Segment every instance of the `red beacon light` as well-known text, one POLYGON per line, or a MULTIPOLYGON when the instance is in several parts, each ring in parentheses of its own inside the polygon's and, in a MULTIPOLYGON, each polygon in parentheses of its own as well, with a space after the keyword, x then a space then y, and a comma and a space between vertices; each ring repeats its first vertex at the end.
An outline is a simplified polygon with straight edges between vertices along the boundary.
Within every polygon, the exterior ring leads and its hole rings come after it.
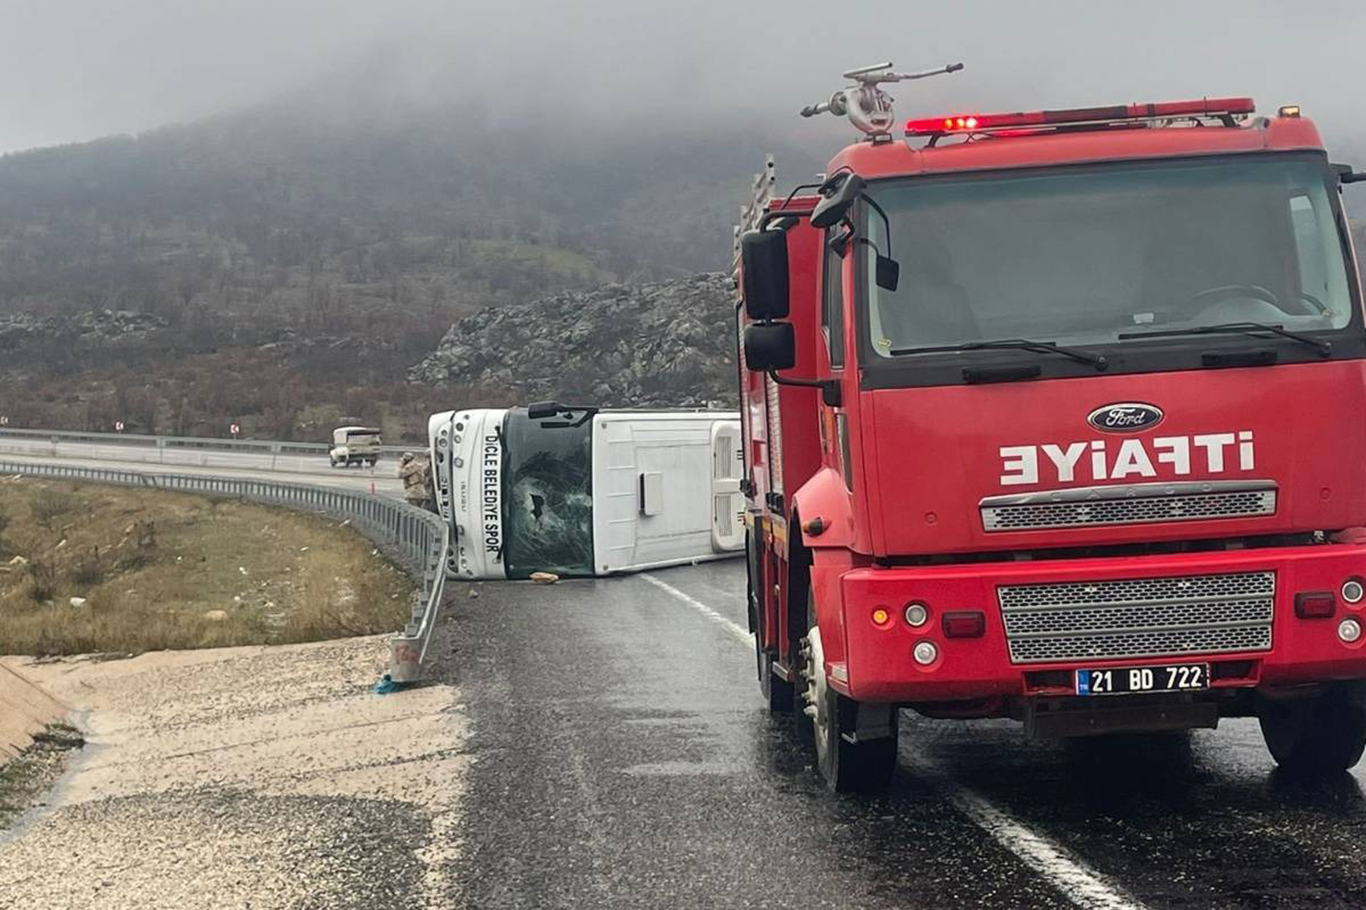
POLYGON ((1104 107, 989 114, 969 114, 908 120, 905 129, 906 136, 937 136, 949 133, 966 133, 1027 128, 1046 128, 1064 125, 1088 125, 1101 126, 1115 123, 1148 121, 1175 118, 1213 118, 1231 126, 1237 117, 1248 115, 1255 111, 1254 99, 1242 97, 1109 106, 1104 107))

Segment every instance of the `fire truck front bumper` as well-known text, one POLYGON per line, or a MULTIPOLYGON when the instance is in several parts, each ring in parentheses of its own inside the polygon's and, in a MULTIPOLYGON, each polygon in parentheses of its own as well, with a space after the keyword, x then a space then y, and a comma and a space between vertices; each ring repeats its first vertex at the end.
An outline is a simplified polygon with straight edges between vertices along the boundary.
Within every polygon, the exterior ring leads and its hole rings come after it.
POLYGON ((1007 697, 1089 694, 1093 677, 1101 684, 1149 680, 1158 692, 1189 684, 1201 688, 1290 687, 1366 676, 1366 545, 1326 545, 1157 556, 963 564, 951 566, 865 567, 840 576, 843 661, 829 651, 831 685, 860 701, 910 703, 969 701, 1007 697))

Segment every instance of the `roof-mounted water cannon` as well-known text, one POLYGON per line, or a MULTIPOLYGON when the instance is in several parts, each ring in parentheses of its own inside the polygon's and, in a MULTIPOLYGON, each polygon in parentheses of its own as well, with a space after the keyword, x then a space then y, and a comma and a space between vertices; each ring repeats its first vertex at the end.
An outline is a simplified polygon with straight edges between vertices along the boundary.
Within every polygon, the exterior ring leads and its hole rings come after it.
POLYGON ((893 98, 880 88, 880 84, 915 80, 962 70, 965 65, 960 62, 916 73, 899 73, 891 70, 892 62, 849 70, 841 75, 854 84, 835 92, 828 101, 802 108, 801 114, 804 118, 827 112, 845 117, 860 131, 873 137, 889 136, 894 122, 893 98))

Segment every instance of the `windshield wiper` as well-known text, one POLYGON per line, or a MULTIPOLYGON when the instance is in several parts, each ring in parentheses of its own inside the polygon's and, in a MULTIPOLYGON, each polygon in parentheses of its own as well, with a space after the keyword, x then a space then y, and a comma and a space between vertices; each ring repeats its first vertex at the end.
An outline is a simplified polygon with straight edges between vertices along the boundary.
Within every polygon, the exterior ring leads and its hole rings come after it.
POLYGON ((1002 339, 987 341, 969 342, 953 345, 892 349, 889 353, 894 356, 902 356, 928 353, 967 352, 981 350, 1025 350, 1038 353, 1053 353, 1075 361, 1093 366, 1098 371, 1105 371, 1109 365, 1108 358, 1085 350, 1060 346, 1056 342, 1021 339, 1002 339))
POLYGON ((1329 342, 1304 334, 1288 330, 1281 325, 1252 322, 1236 322, 1166 330, 1125 333, 1121 333, 1116 337, 1120 340, 1205 334, 1240 333, 1256 336, 1256 332, 1263 332, 1286 338, 1315 348, 1323 358, 1331 355, 1331 346, 1329 342))

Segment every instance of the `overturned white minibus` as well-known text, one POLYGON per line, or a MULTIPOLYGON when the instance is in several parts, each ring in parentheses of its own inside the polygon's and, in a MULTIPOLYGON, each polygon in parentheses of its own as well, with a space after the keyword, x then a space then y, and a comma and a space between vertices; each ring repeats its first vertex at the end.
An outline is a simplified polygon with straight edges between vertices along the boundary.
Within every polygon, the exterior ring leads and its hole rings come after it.
POLYGON ((454 530, 447 574, 464 579, 527 578, 535 571, 567 577, 599 576, 740 555, 744 544, 740 415, 733 412, 669 410, 602 410, 545 403, 522 408, 452 410, 433 415, 428 423, 437 508, 454 530))

